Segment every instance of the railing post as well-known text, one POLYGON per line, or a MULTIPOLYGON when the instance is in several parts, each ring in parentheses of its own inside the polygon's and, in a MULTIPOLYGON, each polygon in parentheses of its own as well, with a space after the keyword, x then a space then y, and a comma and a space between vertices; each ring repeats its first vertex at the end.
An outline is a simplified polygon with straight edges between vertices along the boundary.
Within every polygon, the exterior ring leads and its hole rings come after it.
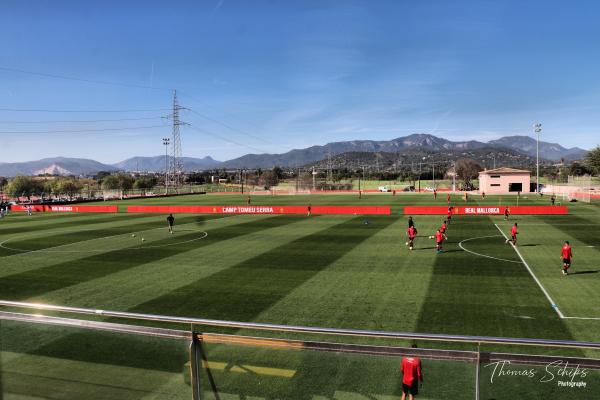
POLYGON ((4 399, 3 380, 3 373, 2 352, 3 348, 2 343, 2 335, 3 335, 2 331, 2 327, 1 326, 2 322, 0 319, 0 400, 4 399))
POLYGON ((189 348, 190 358, 190 370, 191 378, 192 396, 193 400, 200 400, 201 396, 201 392, 200 371, 201 354, 200 343, 195 333, 192 330, 192 337, 189 348))
POLYGON ((480 400, 480 374, 481 358, 480 343, 478 343, 477 346, 477 358, 476 362, 475 385, 475 400, 480 400))

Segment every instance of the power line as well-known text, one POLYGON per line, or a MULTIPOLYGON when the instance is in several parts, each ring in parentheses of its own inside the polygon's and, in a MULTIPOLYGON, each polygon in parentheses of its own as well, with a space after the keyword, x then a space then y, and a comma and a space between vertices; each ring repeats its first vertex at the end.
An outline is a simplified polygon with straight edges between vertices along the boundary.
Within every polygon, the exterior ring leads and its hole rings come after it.
POLYGON ((141 129, 160 128, 167 126, 168 125, 155 125, 151 126, 143 126, 120 128, 110 128, 96 129, 74 130, 58 130, 36 131, 0 131, 0 134, 41 134, 64 133, 84 133, 99 132, 116 131, 139 130, 141 129))
POLYGON ((172 110, 168 108, 152 109, 132 109, 110 110, 62 110, 40 109, 26 109, 4 108, 0 108, 0 111, 19 112, 37 112, 60 113, 122 113, 145 112, 154 112, 169 111, 172 110))
POLYGON ((187 108, 187 110, 207 120, 222 126, 230 130, 241 134, 261 141, 268 144, 273 144, 268 141, 262 138, 242 130, 235 128, 228 124, 208 116, 200 113, 192 109, 187 108))
POLYGON ((164 90, 173 90, 168 88, 156 87, 147 85, 127 83, 123 82, 116 82, 90 79, 66 76, 62 75, 39 72, 31 71, 15 68, 0 66, 0 70, 25 74, 50 78, 67 80, 83 82, 88 83, 108 85, 129 87, 145 89, 164 90))
POLYGON ((226 142, 253 150, 257 151, 260 153, 269 153, 259 148, 258 148, 244 144, 217 134, 213 132, 205 130, 205 129, 198 128, 190 124, 188 127, 189 128, 206 135, 218 138, 226 142))
POLYGON ((83 120, 56 120, 34 121, 6 121, 0 120, 0 124, 35 124, 58 123, 88 123, 111 122, 136 121, 145 120, 150 120, 163 118, 159 116, 154 117, 133 118, 111 119, 83 120))

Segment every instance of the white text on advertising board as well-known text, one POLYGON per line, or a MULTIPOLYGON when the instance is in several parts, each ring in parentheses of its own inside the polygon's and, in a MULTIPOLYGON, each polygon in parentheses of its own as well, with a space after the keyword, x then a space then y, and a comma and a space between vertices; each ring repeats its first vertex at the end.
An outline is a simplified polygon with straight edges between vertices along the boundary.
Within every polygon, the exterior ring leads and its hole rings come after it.
POLYGON ((498 207, 465 207, 464 209, 464 213, 467 214, 500 214, 500 208, 498 207))
POLYGON ((252 207, 254 206, 244 207, 232 206, 230 207, 223 207, 222 212, 225 213, 246 213, 250 214, 267 213, 274 213, 273 208, 274 207, 252 207))

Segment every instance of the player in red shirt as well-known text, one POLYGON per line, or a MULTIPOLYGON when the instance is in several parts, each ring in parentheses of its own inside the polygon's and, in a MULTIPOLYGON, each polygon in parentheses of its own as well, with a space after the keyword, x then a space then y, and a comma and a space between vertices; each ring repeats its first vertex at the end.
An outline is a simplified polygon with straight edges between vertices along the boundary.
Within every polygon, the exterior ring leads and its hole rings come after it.
POLYGON ((444 240, 448 240, 447 236, 445 235, 446 229, 447 231, 447 226, 446 221, 443 221, 443 222, 440 228, 440 232, 443 234, 444 238, 444 240))
POLYGON ((511 229, 511 239, 506 239, 506 243, 512 242, 512 244, 516 246, 517 242, 518 228, 518 224, 515 222, 511 229))
POLYGON ((565 241, 565 243, 561 250, 561 258, 563 262, 562 274, 566 276, 571 265, 571 259, 573 258, 572 249, 568 241, 565 241))
POLYGON ((447 197, 447 203, 450 204, 451 198, 450 194, 448 192, 447 197))
POLYGON ((449 208, 448 206, 447 217, 447 224, 450 224, 453 212, 453 208, 451 205, 449 208))
POLYGON ((507 220, 509 219, 510 211, 511 210, 507 207, 506 206, 504 213, 504 219, 507 220))
POLYGON ((412 226, 411 226, 407 229, 408 241, 406 244, 408 245, 410 250, 413 250, 414 244, 414 239, 416 238, 417 232, 417 231, 413 224, 412 226))
POLYGON ((442 246, 445 235, 438 229, 432 238, 434 238, 436 241, 436 252, 439 254, 443 252, 443 248, 442 246))
POLYGON ((438 199, 437 198, 437 190, 435 189, 433 190, 434 200, 438 199))
MULTIPOLYGON (((405 400, 408 393, 408 400, 413 400, 414 396, 418 395, 419 382, 423 384, 423 377, 421 369, 421 360, 417 357, 403 357, 401 364, 401 371, 403 375, 402 382, 402 388, 403 392, 401 400, 405 400)), ((412 348, 416 348, 416 345, 412 345, 412 348)))

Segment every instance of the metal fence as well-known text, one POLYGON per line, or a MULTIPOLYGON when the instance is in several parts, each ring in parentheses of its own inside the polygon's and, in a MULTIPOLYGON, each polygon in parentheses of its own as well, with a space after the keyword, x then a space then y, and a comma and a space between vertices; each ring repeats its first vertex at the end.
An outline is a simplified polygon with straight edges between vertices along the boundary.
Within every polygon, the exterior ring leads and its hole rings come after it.
MULTIPOLYGON (((35 387, 54 392, 47 398, 77 398, 82 394, 70 387, 71 380, 64 376, 50 378, 39 372, 40 364, 57 367, 47 359, 54 357, 73 361, 65 375, 77 375, 82 368, 80 349, 73 356, 74 348, 78 348, 77 337, 69 336, 65 346, 42 346, 43 350, 21 350, 22 354, 35 354, 36 359, 23 361, 23 371, 15 369, 18 350, 34 326, 74 330, 78 332, 90 331, 129 337, 145 336, 159 340, 179 341, 187 346, 187 361, 183 366, 186 389, 169 395, 164 392, 151 398, 184 398, 188 395, 194 399, 257 398, 380 398, 372 393, 401 380, 392 371, 389 379, 381 379, 381 371, 389 371, 391 365, 398 365, 402 357, 411 356, 428 360, 441 388, 450 381, 459 383, 461 395, 450 395, 451 387, 426 398, 504 398, 493 392, 511 392, 505 386, 493 388, 488 384, 489 372, 482 378, 482 366, 519 366, 515 376, 522 370, 534 375, 539 371, 548 371, 549 366, 562 368, 566 390, 570 390, 564 398, 588 399, 600 393, 600 359, 589 356, 600 349, 600 342, 453 335, 324 328, 202 319, 68 307, 8 301, 0 301, 0 329, 3 354, 8 354, 8 361, 0 360, 0 399, 13 397, 3 396, 1 391, 11 392, 11 387, 30 388, 33 377, 45 376, 35 387), (538 354, 513 350, 524 347, 545 350, 541 353, 558 352, 562 354, 538 354), (62 385, 78 394, 73 397, 64 394, 54 396, 62 385), (428 348, 412 348, 409 344, 414 341, 429 342, 428 348), (235 333, 208 332, 214 328, 242 330, 235 333), (357 343, 357 339, 394 342, 382 344, 357 343), (280 337, 287 334, 302 335, 301 339, 280 337), (510 352, 500 352, 493 349, 509 346, 510 352), (174 324, 186 329, 165 328, 174 324), (376 375, 368 375, 368 369, 378 371, 376 375), (321 340, 325 337, 334 337, 338 341, 321 340), (573 351, 574 355, 566 356, 565 349, 573 351), (348 373, 353 365, 358 374, 348 373), (56 315, 71 314, 69 318, 56 315), (252 331, 265 333, 250 335, 252 331), (31 310, 24 314, 19 309, 31 310), (115 322, 120 320, 131 321, 127 323, 115 322)), ((519 384, 520 398, 543 398, 560 392, 559 385, 519 384)), ((109 366, 98 371, 107 371, 111 368, 109 351, 97 353, 99 360, 83 358, 109 366)), ((37 331, 30 336, 41 343, 49 334, 47 330, 37 331)), ((132 391, 120 398, 141 398, 138 392, 132 391)), ((91 371, 78 379, 78 383, 99 372, 91 371)), ((86 341, 102 349, 102 340, 86 341)), ((397 395, 399 389, 388 389, 388 395, 397 395)), ((102 398, 101 391, 95 386, 96 398, 102 398)), ((56 342, 58 337, 52 332, 51 339, 56 342)), ((112 392, 104 397, 116 397, 112 392)), ((491 376, 493 382, 497 367, 491 376)))

